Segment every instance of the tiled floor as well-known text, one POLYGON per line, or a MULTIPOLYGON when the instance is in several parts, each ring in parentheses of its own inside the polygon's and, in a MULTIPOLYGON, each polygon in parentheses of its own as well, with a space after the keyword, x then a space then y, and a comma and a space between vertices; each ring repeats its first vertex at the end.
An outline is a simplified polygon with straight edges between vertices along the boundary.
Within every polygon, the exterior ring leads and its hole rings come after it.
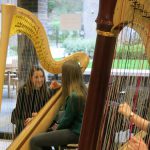
MULTIPOLYGON (((8 95, 7 88, 8 87, 4 86, 3 93, 2 104, 0 112, 0 133, 1 137, 3 134, 5 139, 6 132, 7 133, 9 133, 9 136, 13 136, 11 135, 13 131, 13 125, 11 123, 11 113, 16 104, 16 90, 11 87, 10 96, 10 98, 8 98, 8 95)), ((11 142, 12 141, 8 140, 0 139, 0 150, 6 150, 6 149, 11 142)))
POLYGON ((0 140, 0 150, 6 150, 7 147, 11 144, 11 140, 2 140, 4 139, 0 140))

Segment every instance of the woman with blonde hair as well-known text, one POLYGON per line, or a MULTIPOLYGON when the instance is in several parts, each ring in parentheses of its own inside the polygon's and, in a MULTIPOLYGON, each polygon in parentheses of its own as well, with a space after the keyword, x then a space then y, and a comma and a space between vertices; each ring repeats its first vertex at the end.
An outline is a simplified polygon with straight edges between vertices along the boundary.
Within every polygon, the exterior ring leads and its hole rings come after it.
POLYGON ((65 62, 62 67, 62 96, 65 101, 65 111, 63 116, 61 120, 56 129, 56 130, 50 132, 44 133, 42 133, 32 138, 30 142, 30 149, 33 150, 42 150, 46 148, 51 148, 49 147, 54 146, 56 147, 62 145, 66 145, 72 143, 78 143, 82 122, 83 115, 87 93, 87 89, 84 83, 81 69, 79 65, 76 61, 70 61, 72 60, 65 62))

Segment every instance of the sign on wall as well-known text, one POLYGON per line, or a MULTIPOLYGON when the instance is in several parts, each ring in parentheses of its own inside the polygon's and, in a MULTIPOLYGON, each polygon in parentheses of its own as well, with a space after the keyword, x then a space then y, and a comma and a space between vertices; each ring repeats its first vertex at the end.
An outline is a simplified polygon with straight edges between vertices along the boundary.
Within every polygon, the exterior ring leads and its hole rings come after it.
POLYGON ((81 19, 81 14, 62 14, 60 18, 61 23, 60 24, 61 29, 64 30, 80 30, 81 28, 81 21, 82 17, 81 19))

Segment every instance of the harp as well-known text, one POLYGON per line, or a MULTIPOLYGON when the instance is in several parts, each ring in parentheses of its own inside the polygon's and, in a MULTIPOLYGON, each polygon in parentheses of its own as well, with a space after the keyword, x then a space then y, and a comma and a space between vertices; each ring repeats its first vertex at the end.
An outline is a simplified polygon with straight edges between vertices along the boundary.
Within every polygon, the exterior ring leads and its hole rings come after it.
MULTIPOLYGON (((2 98, 2 94, 4 75, 5 66, 7 51, 8 41, 10 36, 21 33, 26 35, 30 38, 33 43, 37 53, 39 61, 43 68, 49 72, 56 74, 61 73, 61 67, 64 62, 71 59, 75 60, 79 62, 84 71, 88 64, 89 59, 87 55, 85 53, 81 52, 74 53, 74 54, 67 57, 59 61, 55 61, 52 57, 51 52, 50 54, 48 42, 45 31, 43 27, 37 18, 37 17, 28 11, 24 9, 17 7, 13 5, 2 5, 2 30, 0 44, 0 58, 2 63, 0 65, 0 101, 2 98)), ((52 98, 39 113, 39 114, 34 120, 31 124, 30 127, 25 128, 22 132, 13 142, 8 148, 8 150, 18 150, 22 149, 25 150, 29 149, 28 144, 31 137, 39 132, 41 132, 45 131, 52 121, 56 113, 59 109, 62 104, 63 104, 63 100, 60 98, 61 92, 61 88, 52 98), (47 116, 52 116, 48 119, 49 117, 47 116)))
MULTIPOLYGON (((99 3, 99 11, 98 16, 96 20, 97 24, 97 37, 94 56, 89 88, 87 101, 81 134, 80 139, 79 146, 79 150, 116 150, 120 148, 124 143, 115 142, 115 134, 122 130, 128 129, 135 134, 133 127, 129 128, 130 124, 127 120, 121 119, 121 116, 118 116, 117 107, 119 103, 127 101, 135 112, 148 119, 150 116, 149 112, 148 112, 150 108, 148 104, 149 102, 149 83, 150 67, 148 61, 150 61, 150 47, 149 43, 150 29, 150 0, 100 0, 99 3), (129 50, 131 48, 132 44, 131 40, 134 34, 132 34, 133 30, 137 32, 140 38, 139 43, 141 42, 143 44, 146 57, 140 56, 141 59, 134 57, 133 58, 129 57, 131 54, 129 50), (126 42, 128 48, 128 51, 124 53, 126 45, 122 45, 122 54, 124 57, 118 59, 118 48, 116 44, 120 40, 116 37, 118 37, 121 31, 123 31, 124 27, 126 27, 130 38, 126 42), (142 59, 142 65, 138 69, 134 66, 130 68, 127 67, 127 64, 132 60, 137 60, 138 64, 142 59), (123 65, 122 58, 125 59, 126 65, 123 67, 119 67, 119 63, 123 65), (146 68, 144 67, 144 63, 145 59, 147 62, 146 68), (115 63, 117 63, 118 67, 115 68, 115 63), (142 88, 146 92, 141 92, 142 88), (143 108, 143 105, 148 107, 143 108), (142 115, 147 114, 144 116, 142 115)), ((121 35, 120 43, 122 41, 123 35, 121 35)), ((136 49, 136 55, 138 52, 138 46, 136 49)), ((132 53, 134 50, 132 48, 132 53)))

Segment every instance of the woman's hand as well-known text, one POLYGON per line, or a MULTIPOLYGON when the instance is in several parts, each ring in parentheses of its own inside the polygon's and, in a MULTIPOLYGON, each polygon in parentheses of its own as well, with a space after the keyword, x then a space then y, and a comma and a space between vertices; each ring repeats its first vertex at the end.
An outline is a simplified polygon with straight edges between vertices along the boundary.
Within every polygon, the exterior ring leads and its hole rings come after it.
POLYGON ((33 112, 32 115, 32 117, 27 118, 24 122, 24 126, 27 126, 33 119, 37 114, 37 112, 33 112))
POLYGON ((33 117, 29 118, 27 118, 24 122, 24 126, 27 126, 33 119, 33 117))
POLYGON ((53 80, 50 85, 50 88, 53 89, 57 89, 61 87, 61 84, 59 83, 55 80, 53 80))
POLYGON ((58 126, 58 125, 56 122, 51 128, 54 132, 57 128, 58 126))
POLYGON ((130 106, 126 103, 122 103, 124 104, 120 104, 119 107, 118 112, 122 114, 126 117, 128 117, 126 118, 130 117, 132 111, 130 106))
POLYGON ((135 138, 137 137, 132 137, 129 142, 128 149, 129 150, 148 150, 148 148, 144 141, 142 140, 144 139, 139 138, 141 139, 135 138))

